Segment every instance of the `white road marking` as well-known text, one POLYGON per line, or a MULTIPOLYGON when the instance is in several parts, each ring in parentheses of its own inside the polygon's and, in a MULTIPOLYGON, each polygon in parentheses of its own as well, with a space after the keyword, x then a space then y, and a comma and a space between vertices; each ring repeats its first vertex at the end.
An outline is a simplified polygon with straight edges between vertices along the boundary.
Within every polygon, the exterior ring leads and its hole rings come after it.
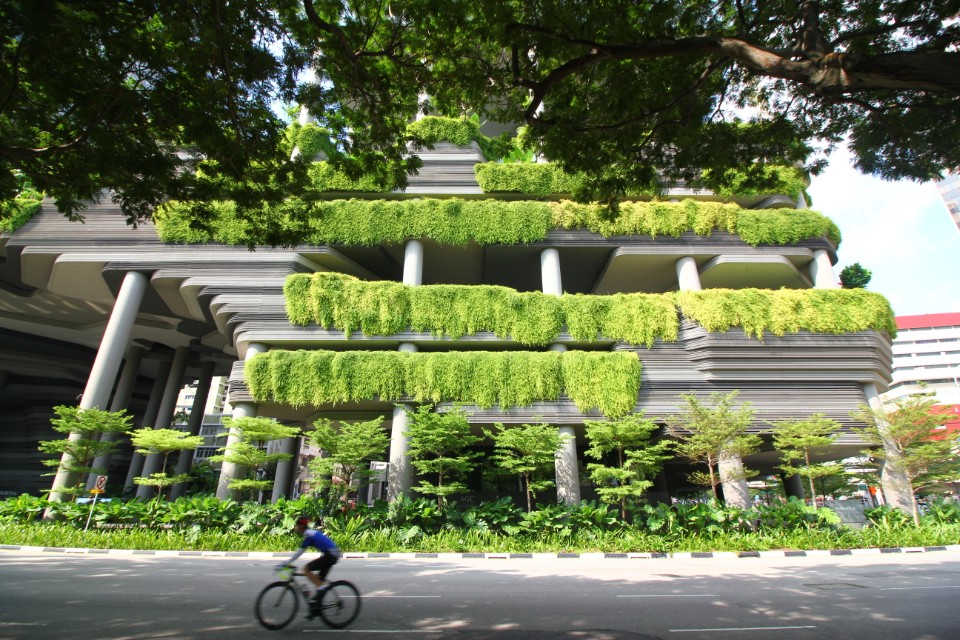
POLYGON ((818 627, 812 625, 805 625, 801 626, 775 626, 753 627, 714 628, 669 629, 673 633, 696 632, 734 632, 757 631, 783 630, 798 629, 814 629, 818 627))

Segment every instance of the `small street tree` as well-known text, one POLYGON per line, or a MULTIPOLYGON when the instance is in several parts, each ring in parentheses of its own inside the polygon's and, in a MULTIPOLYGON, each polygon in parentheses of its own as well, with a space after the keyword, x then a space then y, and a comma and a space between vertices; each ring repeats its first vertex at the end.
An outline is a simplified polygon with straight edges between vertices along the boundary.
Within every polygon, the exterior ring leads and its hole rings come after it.
POLYGON ((279 424, 275 419, 255 417, 227 418, 222 422, 228 431, 224 435, 235 436, 235 441, 221 450, 225 453, 209 457, 210 462, 227 462, 237 465, 245 470, 245 477, 231 479, 228 486, 232 491, 247 492, 250 499, 255 499, 259 491, 269 490, 273 485, 273 481, 261 476, 269 466, 292 457, 289 453, 268 453, 267 446, 269 442, 299 436, 300 429, 279 424))
POLYGON ((881 477, 886 495, 889 484, 895 487, 898 482, 905 483, 909 492, 908 505, 898 504, 888 497, 888 502, 902 510, 908 510, 919 527, 919 515, 915 495, 918 490, 943 481, 955 480, 960 474, 960 459, 956 454, 960 432, 947 433, 940 428, 952 418, 949 414, 933 412, 935 400, 930 394, 918 393, 897 400, 891 405, 875 409, 863 404, 852 416, 866 424, 858 430, 867 442, 875 446, 864 453, 883 462, 881 477))
POLYGON ((315 429, 311 436, 314 443, 321 448, 326 455, 311 461, 308 467, 314 476, 322 478, 318 485, 320 489, 329 488, 328 507, 346 499, 354 489, 358 490, 369 483, 380 471, 369 469, 369 462, 382 456, 389 446, 391 438, 382 425, 384 418, 381 416, 372 420, 353 422, 341 422, 339 428, 335 428, 329 419, 320 419, 315 424, 315 429))
POLYGON ((837 421, 827 418, 820 412, 805 419, 792 421, 785 420, 772 423, 773 428, 773 445, 782 455, 783 464, 779 467, 788 475, 798 475, 808 481, 812 505, 816 507, 816 495, 815 480, 842 474, 844 470, 841 465, 831 464, 815 464, 812 460, 812 456, 830 447, 837 439, 840 425, 837 421))
POLYGON ((432 405, 422 405, 415 411, 408 411, 410 422, 406 435, 410 438, 408 454, 412 464, 420 475, 420 484, 412 490, 422 494, 436 496, 438 507, 443 511, 449 496, 466 492, 467 486, 460 480, 475 468, 479 453, 465 450, 482 438, 471 433, 471 427, 465 414, 458 408, 443 414, 435 412, 432 405), (436 478, 435 482, 431 482, 425 476, 436 478))
MULTIPOLYGON (((742 458, 756 451, 762 442, 759 436, 745 431, 753 418, 752 404, 745 402, 738 408, 733 407, 739 391, 733 391, 727 394, 714 392, 704 403, 693 392, 679 396, 686 404, 686 409, 683 413, 666 417, 668 433, 677 440, 675 450, 679 455, 696 464, 706 465, 708 472, 696 471, 688 476, 691 482, 710 487, 715 500, 720 499, 716 488, 722 481, 731 494, 739 485, 743 485, 737 506, 749 507, 749 498, 746 494, 745 479, 757 473, 742 467, 742 458)), ((725 494, 727 503, 734 504, 729 495, 725 494)))
POLYGON ((846 289, 865 288, 873 276, 871 271, 861 266, 860 263, 854 263, 843 268, 839 276, 842 288, 846 289))
POLYGON ((118 447, 119 443, 112 439, 104 441, 101 437, 105 434, 119 434, 127 432, 131 427, 132 417, 124 410, 113 412, 93 408, 83 409, 76 407, 61 405, 53 408, 58 417, 51 420, 51 424, 56 432, 68 435, 66 439, 43 441, 39 441, 39 449, 42 453, 54 455, 59 457, 45 460, 43 464, 54 469, 49 475, 64 474, 70 482, 56 491, 70 496, 73 500, 84 491, 87 475, 91 473, 104 473, 105 469, 91 467, 92 462, 99 456, 111 453, 118 447))
POLYGON ((494 454, 492 458, 499 468, 508 474, 519 476, 523 484, 526 498, 527 513, 532 511, 532 500, 539 492, 554 486, 555 482, 543 478, 542 475, 555 467, 555 458, 565 440, 554 426, 543 424, 525 424, 509 428, 497 422, 492 430, 483 430, 486 435, 494 440, 494 454))
POLYGON ((173 485, 191 480, 191 475, 187 473, 171 476, 166 473, 168 460, 171 453, 179 451, 183 455, 203 444, 204 440, 203 436, 193 436, 187 433, 173 429, 155 429, 147 427, 129 432, 134 447, 137 453, 145 455, 162 455, 159 471, 145 477, 134 477, 134 484, 152 486, 157 487, 157 500, 162 499, 173 485))
POLYGON ((620 505, 621 519, 626 522, 630 505, 640 500, 642 496, 653 484, 652 478, 658 473, 669 456, 673 442, 665 439, 655 443, 650 442, 659 426, 642 413, 630 414, 616 421, 584 421, 586 438, 590 444, 584 455, 601 461, 612 455, 614 464, 591 463, 586 466, 591 479, 597 485, 597 492, 603 502, 620 505))

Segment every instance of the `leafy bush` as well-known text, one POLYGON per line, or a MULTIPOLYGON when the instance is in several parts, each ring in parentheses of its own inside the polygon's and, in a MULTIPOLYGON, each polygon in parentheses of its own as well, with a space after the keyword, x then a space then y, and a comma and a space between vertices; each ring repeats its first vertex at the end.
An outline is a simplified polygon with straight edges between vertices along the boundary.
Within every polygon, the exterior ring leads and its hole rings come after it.
POLYGON ((12 200, 0 200, 0 233, 13 233, 36 214, 41 209, 41 194, 35 191, 27 190, 12 200))

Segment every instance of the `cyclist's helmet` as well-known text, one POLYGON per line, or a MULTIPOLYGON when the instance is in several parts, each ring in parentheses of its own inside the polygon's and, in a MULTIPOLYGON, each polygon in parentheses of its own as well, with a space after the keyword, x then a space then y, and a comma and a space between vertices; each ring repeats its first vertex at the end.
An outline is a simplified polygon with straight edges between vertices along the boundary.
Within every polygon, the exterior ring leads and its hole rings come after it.
POLYGON ((305 516, 301 516, 296 519, 295 524, 298 525, 304 525, 309 526, 310 522, 310 518, 305 516))

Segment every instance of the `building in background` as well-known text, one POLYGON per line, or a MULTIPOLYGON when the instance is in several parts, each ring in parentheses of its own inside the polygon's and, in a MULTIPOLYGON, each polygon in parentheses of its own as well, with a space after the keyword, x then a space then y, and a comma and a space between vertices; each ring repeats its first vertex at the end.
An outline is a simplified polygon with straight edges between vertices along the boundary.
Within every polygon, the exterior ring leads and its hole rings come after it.
POLYGON ((888 390, 882 397, 885 402, 891 402, 908 395, 924 390, 934 392, 939 406, 960 405, 960 313, 941 313, 895 317, 898 333, 893 342, 893 380, 888 390))
POLYGON ((948 174, 944 179, 935 182, 940 193, 955 224, 960 228, 960 174, 948 174))

